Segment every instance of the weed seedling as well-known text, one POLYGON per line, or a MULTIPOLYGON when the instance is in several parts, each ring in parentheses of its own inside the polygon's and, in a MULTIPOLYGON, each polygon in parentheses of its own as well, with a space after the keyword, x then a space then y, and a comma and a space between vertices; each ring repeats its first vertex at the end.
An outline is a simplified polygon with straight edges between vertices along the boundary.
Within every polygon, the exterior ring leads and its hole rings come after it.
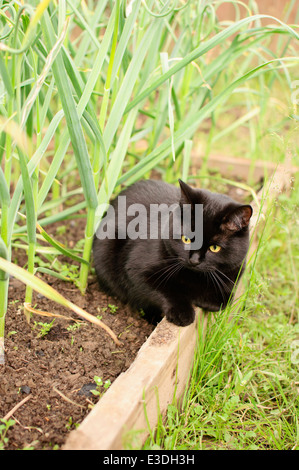
POLYGON ((8 438, 6 436, 8 429, 14 425, 15 423, 16 422, 12 419, 7 420, 1 419, 0 420, 0 450, 4 450, 5 446, 8 442, 8 438))
POLYGON ((70 416, 68 420, 68 422, 65 426, 67 430, 72 430, 70 429, 74 428, 76 429, 79 425, 79 423, 77 423, 73 422, 73 420, 71 416, 70 416))
POLYGON ((109 379, 107 380, 103 383, 102 378, 97 376, 94 376, 94 380, 96 384, 96 389, 92 390, 91 391, 92 394, 97 397, 101 398, 101 397, 104 393, 110 386, 111 385, 111 381, 109 379))
MULTIPOLYGON (((77 331, 81 326, 83 324, 79 323, 74 323, 73 325, 69 325, 67 328, 68 331, 73 332, 77 331)), ((71 337, 71 345, 73 345, 75 340, 73 334, 71 337)))
POLYGON ((17 331, 11 331, 7 333, 7 338, 8 338, 13 335, 17 334, 17 331))
POLYGON ((49 323, 45 322, 46 323, 40 322, 34 322, 34 329, 39 326, 40 326, 40 330, 38 334, 37 335, 38 338, 41 338, 47 335, 53 326, 55 319, 53 319, 52 322, 49 323))
POLYGON ((140 309, 139 312, 139 314, 141 318, 145 318, 145 313, 143 309, 140 309))
POLYGON ((67 328, 67 331, 75 332, 77 330, 81 327, 81 323, 74 323, 73 325, 69 325, 67 328))
POLYGON ((110 308, 110 313, 114 315, 114 313, 115 315, 119 307, 116 306, 112 304, 108 304, 109 310, 110 308))

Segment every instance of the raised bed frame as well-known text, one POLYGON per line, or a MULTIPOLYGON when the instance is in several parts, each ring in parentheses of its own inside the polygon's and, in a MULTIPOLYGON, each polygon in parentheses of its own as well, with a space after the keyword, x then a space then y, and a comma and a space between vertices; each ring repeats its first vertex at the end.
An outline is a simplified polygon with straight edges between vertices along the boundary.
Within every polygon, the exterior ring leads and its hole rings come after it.
MULTIPOLYGON (((205 320, 199 308, 196 321, 187 327, 178 327, 170 323, 164 318, 158 325, 139 351, 136 358, 127 371, 119 376, 77 429, 70 433, 63 448, 65 450, 120 450, 124 448, 127 433, 133 430, 138 431, 139 442, 143 442, 149 433, 148 428, 153 429, 157 424, 159 417, 165 415, 168 406, 173 400, 180 401, 186 387, 193 362, 195 347, 198 340, 198 320, 202 321, 205 328, 205 320)), ((256 248, 255 233, 269 203, 283 191, 290 187, 291 177, 295 170, 289 165, 275 165, 260 161, 255 163, 252 175, 257 182, 267 173, 268 181, 258 194, 259 201, 263 201, 262 213, 254 200, 252 203, 254 214, 251 220, 251 243, 248 259, 250 259, 256 248)), ((247 178, 251 163, 246 160, 215 156, 209 159, 209 167, 217 168, 223 176, 230 178, 239 177, 247 178)), ((201 167, 201 160, 195 157, 192 162, 195 167, 201 167)), ((241 282, 236 294, 236 298, 240 295, 242 287, 241 282)))

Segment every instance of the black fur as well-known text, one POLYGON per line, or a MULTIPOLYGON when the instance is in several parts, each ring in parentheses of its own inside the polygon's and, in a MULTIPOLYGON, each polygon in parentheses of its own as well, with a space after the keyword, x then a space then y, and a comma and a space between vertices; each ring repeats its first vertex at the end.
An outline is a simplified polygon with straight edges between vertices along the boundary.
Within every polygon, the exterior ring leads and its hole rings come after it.
MULTIPOLYGON (((127 197, 127 206, 136 203, 142 204, 149 209, 149 204, 192 204, 203 204, 203 244, 200 250, 185 250, 181 239, 135 239, 118 239, 117 226, 114 239, 99 240, 95 235, 93 247, 95 267, 100 286, 106 293, 116 297, 122 302, 129 305, 134 309, 142 309, 149 319, 158 320, 164 313, 169 321, 181 326, 186 326, 194 321, 194 305, 209 311, 216 311, 226 306, 232 295, 233 288, 243 272, 249 244, 249 235, 248 226, 252 211, 251 206, 241 204, 224 195, 210 192, 206 190, 195 189, 180 181, 180 188, 159 181, 145 180, 134 184, 121 193, 127 197), (208 248, 215 244, 221 246, 221 251, 214 253, 208 248)), ((117 217, 117 197, 112 203, 117 217)), ((127 219, 127 223, 134 219, 133 215, 127 219)), ((149 226, 149 219, 145 224, 149 226)))

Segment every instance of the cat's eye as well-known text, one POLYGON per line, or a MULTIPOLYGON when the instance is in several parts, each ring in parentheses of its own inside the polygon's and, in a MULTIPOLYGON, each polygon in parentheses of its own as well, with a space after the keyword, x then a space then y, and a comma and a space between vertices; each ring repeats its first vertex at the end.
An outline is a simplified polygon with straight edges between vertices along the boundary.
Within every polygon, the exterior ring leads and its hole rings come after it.
POLYGON ((216 244, 212 245, 209 247, 210 251, 214 253, 218 253, 221 249, 222 248, 218 245, 214 245, 216 244))
POLYGON ((187 237, 184 235, 181 237, 181 241, 182 240, 184 244, 189 244, 191 243, 191 239, 187 237))

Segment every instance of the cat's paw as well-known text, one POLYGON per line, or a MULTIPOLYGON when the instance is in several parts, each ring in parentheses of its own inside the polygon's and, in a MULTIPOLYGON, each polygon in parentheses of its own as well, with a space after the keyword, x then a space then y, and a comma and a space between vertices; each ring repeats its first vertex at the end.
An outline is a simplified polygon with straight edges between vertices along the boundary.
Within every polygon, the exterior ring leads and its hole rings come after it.
POLYGON ((169 322, 173 323, 178 326, 187 326, 193 323, 195 319, 195 313, 193 309, 191 308, 182 308, 182 310, 178 310, 177 308, 172 308, 168 310, 166 314, 166 318, 169 322))

